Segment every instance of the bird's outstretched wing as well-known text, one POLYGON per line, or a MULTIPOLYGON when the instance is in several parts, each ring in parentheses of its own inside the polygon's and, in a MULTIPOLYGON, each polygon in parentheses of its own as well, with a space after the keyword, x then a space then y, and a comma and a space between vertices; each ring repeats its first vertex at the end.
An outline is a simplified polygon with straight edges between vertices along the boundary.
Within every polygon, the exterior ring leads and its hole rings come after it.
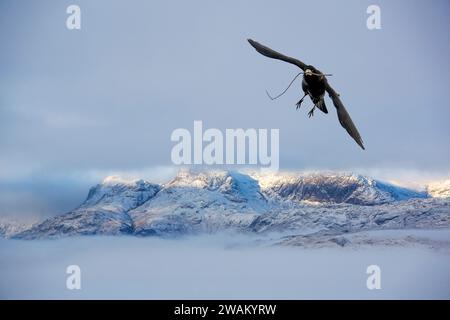
POLYGON ((339 121, 342 126, 363 150, 365 150, 362 139, 359 133, 350 116, 339 97, 339 95, 329 84, 326 80, 326 90, 332 100, 334 105, 336 108, 339 121))
POLYGON ((248 42, 261 54, 267 57, 284 61, 293 64, 297 66, 304 71, 306 66, 303 62, 297 59, 290 57, 286 56, 267 47, 251 39, 248 39, 248 42))

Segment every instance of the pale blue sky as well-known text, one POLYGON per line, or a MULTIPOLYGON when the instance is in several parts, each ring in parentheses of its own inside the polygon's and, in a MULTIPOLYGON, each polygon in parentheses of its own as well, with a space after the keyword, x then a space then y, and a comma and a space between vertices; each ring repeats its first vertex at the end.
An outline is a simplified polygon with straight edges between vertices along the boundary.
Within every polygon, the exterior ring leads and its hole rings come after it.
POLYGON ((0 7, 0 179, 0 213, 16 211, 37 199, 43 206, 31 205, 44 213, 67 210, 85 196, 88 182, 80 178, 85 172, 135 171, 170 165, 171 131, 180 127, 191 129, 195 120, 203 120, 204 127, 227 128, 280 128, 280 165, 282 169, 317 168, 321 169, 396 168, 447 173, 450 169, 449 126, 450 113, 447 94, 450 90, 449 1, 360 1, 168 1, 46 1, 2 0, 0 7), (245 41, 250 37, 335 75, 329 80, 341 96, 363 137, 367 150, 360 150, 338 123, 334 109, 329 101, 330 115, 317 114, 310 120, 306 114, 312 102, 307 102, 301 111, 295 111, 295 104, 301 96, 299 82, 277 101, 270 101, 263 91, 280 92, 298 71, 294 66, 260 56, 245 41), (82 9, 82 31, 68 31, 65 26, 66 6, 77 3, 82 9), (382 30, 370 31, 366 28, 366 7, 377 3, 381 8, 382 30))

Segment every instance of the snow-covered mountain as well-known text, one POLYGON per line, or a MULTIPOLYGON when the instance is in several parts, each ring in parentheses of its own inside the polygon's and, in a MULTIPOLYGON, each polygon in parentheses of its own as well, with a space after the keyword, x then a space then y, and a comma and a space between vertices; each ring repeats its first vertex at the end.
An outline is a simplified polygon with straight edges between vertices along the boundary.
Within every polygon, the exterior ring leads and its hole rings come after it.
POLYGON ((262 175, 255 175, 255 177, 260 183, 265 193, 285 199, 297 202, 306 200, 323 203, 346 203, 360 205, 375 205, 413 198, 426 198, 427 194, 375 180, 361 175, 357 175, 346 173, 313 173, 262 175))
POLYGON ((143 180, 129 181, 125 181, 115 176, 106 178, 101 184, 91 188, 84 203, 72 211, 46 220, 40 224, 18 234, 18 237, 24 239, 45 238, 75 235, 88 235, 99 234, 112 235, 133 233, 134 228, 132 220, 128 214, 129 211, 143 204, 156 195, 160 189, 160 185, 152 184, 143 180))
POLYGON ((130 234, 142 236, 154 236, 171 237, 185 234, 208 233, 230 230, 246 233, 259 233, 276 232, 297 234, 302 233, 330 232, 345 233, 363 230, 405 228, 437 228, 450 226, 450 198, 433 198, 430 194, 392 185, 363 176, 345 173, 291 173, 269 174, 222 171, 209 171, 197 172, 183 170, 172 180, 164 184, 155 184, 141 180, 124 181, 117 177, 108 177, 100 184, 91 189, 85 202, 73 211, 51 218, 33 226, 27 230, 16 233, 13 237, 24 239, 47 238, 77 235, 109 235, 130 234))

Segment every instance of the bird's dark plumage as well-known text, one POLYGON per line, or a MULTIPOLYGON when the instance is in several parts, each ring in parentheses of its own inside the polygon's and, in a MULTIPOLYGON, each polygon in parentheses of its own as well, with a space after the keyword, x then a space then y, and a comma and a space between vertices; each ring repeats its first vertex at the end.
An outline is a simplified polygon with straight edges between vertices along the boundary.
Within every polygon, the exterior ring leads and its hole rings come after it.
POLYGON ((304 71, 306 66, 303 62, 294 58, 289 57, 275 51, 265 46, 258 43, 258 42, 251 40, 253 39, 248 39, 248 42, 261 54, 267 57, 284 61, 293 64, 297 66, 304 71))
POLYGON ((338 119, 342 127, 343 127, 362 149, 365 149, 363 143, 362 139, 357 129, 339 97, 339 95, 329 84, 325 75, 314 67, 306 64, 299 60, 282 54, 271 49, 253 40, 248 39, 249 44, 256 49, 261 54, 267 57, 284 61, 297 66, 304 72, 302 87, 305 95, 297 104, 297 108, 299 108, 305 96, 308 95, 314 103, 314 108, 309 113, 310 118, 313 114, 314 109, 316 107, 324 113, 328 113, 324 99, 325 92, 328 93, 337 111, 338 119))

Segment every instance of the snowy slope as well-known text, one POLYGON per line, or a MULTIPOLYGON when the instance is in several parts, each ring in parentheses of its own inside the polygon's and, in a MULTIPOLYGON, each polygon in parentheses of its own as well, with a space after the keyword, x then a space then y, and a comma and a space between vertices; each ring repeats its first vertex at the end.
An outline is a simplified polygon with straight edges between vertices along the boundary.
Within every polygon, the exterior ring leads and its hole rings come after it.
POLYGON ((10 217, 1 217, 0 220, 0 237, 7 238, 9 238, 13 236, 31 228, 32 228, 35 223, 35 221, 31 221, 27 220, 26 221, 14 219, 10 217))
POLYGON ((300 209, 294 208, 287 210, 261 215, 254 220, 250 226, 251 231, 259 233, 270 232, 293 232, 302 231, 307 233, 321 231, 331 231, 341 233, 346 233, 364 230, 429 228, 450 228, 450 199, 410 199, 402 201, 373 206, 363 206, 344 204, 334 205, 304 206, 300 209))
POLYGON ((108 177, 100 184, 90 189, 87 199, 80 207, 68 213, 48 219, 28 230, 18 234, 17 237, 25 239, 57 237, 61 236, 105 234, 112 235, 133 233, 133 222, 127 212, 141 205, 151 198, 159 191, 160 187, 142 180, 130 181, 124 181, 117 177, 108 177))
POLYGON ((248 226, 253 220, 255 216, 267 211, 267 201, 261 192, 257 181, 246 175, 235 172, 220 171, 202 172, 181 171, 175 178, 162 188, 155 198, 141 206, 128 212, 135 222, 135 233, 141 235, 170 235, 191 232, 212 232, 231 226, 241 228, 248 226))

